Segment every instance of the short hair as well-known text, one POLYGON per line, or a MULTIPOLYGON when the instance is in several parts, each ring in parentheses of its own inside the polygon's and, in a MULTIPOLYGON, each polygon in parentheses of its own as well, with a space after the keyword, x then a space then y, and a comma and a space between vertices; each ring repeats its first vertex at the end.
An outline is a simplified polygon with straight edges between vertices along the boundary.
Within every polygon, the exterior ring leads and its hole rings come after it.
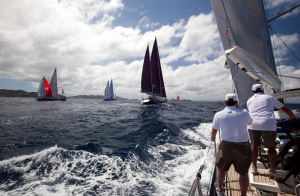
POLYGON ((262 94, 264 92, 263 89, 257 88, 259 89, 256 89, 256 91, 252 91, 255 93, 253 94, 261 92, 262 94))
POLYGON ((232 100, 234 99, 228 99, 228 101, 225 101, 225 104, 228 106, 235 106, 237 102, 237 101, 232 100))

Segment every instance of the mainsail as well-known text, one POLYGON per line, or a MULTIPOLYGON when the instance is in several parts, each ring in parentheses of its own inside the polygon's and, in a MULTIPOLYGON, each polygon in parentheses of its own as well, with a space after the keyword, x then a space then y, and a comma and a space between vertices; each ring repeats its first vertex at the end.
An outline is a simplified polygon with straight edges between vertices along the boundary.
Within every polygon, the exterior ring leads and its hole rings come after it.
MULTIPOLYGON (((229 1, 219 0, 211 0, 220 36, 224 49, 225 50, 237 46, 243 49, 265 64, 276 74, 276 69, 269 35, 266 20, 263 4, 261 0, 246 1, 244 0, 233 0, 229 1)), ((239 99, 240 105, 244 106, 246 102, 253 94, 251 89, 252 85, 258 82, 244 72, 227 56, 227 62, 229 66, 234 84, 234 89, 237 93, 239 99)))
POLYGON ((56 68, 55 68, 50 84, 52 95, 52 97, 57 98, 58 96, 57 80, 57 75, 56 68))
POLYGON ((38 93, 38 97, 45 97, 45 82, 43 81, 45 81, 44 77, 43 77, 40 83, 38 93))
POLYGON ((161 85, 161 75, 160 62, 157 43, 156 37, 155 40, 152 51, 151 58, 151 68, 152 82, 153 94, 156 95, 162 96, 161 85))

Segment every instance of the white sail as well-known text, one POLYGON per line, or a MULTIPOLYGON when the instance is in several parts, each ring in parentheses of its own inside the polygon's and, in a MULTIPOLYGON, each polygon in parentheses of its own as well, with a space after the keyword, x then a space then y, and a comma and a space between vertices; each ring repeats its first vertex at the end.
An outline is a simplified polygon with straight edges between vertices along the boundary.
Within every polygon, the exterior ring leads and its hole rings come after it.
POLYGON ((45 88, 44 77, 43 77, 40 83, 38 93, 38 97, 45 97, 45 88))
POLYGON ((57 80, 57 76, 56 67, 55 69, 50 83, 50 87, 52 92, 52 96, 53 98, 57 98, 58 96, 57 80))
POLYGON ((113 84, 112 79, 111 81, 109 90, 110 98, 110 99, 114 99, 114 95, 113 84))
MULTIPOLYGON (((272 51, 270 38, 268 33, 263 4, 261 0, 246 1, 242 0, 229 1, 221 0, 211 0, 220 36, 225 51, 226 50, 238 46, 242 48, 256 58, 261 60, 265 64, 276 74, 276 69, 272 51)), ((253 94, 251 88, 253 84, 258 83, 258 82, 240 69, 234 62, 227 58, 228 65, 230 69, 234 85, 234 90, 236 91, 241 106, 245 106, 247 101, 253 94)))
POLYGON ((109 90, 109 82, 108 80, 104 93, 104 99, 109 99, 110 95, 109 90))

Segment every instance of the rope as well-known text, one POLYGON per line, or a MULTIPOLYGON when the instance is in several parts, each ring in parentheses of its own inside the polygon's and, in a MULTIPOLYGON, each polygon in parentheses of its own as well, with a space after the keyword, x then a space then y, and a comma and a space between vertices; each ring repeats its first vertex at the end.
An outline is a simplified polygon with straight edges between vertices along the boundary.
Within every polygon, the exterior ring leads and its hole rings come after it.
POLYGON ((300 63, 300 60, 291 50, 279 36, 272 28, 270 25, 269 27, 272 31, 282 42, 289 50, 300 63))

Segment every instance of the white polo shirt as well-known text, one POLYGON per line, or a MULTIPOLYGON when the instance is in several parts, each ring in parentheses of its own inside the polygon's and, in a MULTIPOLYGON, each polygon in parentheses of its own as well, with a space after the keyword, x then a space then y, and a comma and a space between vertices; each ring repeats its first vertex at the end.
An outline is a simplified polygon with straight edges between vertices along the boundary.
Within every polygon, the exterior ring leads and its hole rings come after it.
POLYGON ((276 131, 276 120, 274 114, 274 107, 278 108, 279 109, 284 106, 283 104, 273 97, 269 95, 266 95, 262 93, 256 93, 247 101, 247 105, 251 118, 252 116, 253 122, 248 128, 253 130, 272 131, 276 131))
POLYGON ((248 132, 247 129, 247 125, 251 123, 252 119, 247 111, 243 109, 238 109, 234 106, 228 106, 223 110, 219 112, 216 113, 213 120, 212 127, 214 129, 221 129, 221 136, 222 140, 233 142, 245 142, 249 140, 248 132))

